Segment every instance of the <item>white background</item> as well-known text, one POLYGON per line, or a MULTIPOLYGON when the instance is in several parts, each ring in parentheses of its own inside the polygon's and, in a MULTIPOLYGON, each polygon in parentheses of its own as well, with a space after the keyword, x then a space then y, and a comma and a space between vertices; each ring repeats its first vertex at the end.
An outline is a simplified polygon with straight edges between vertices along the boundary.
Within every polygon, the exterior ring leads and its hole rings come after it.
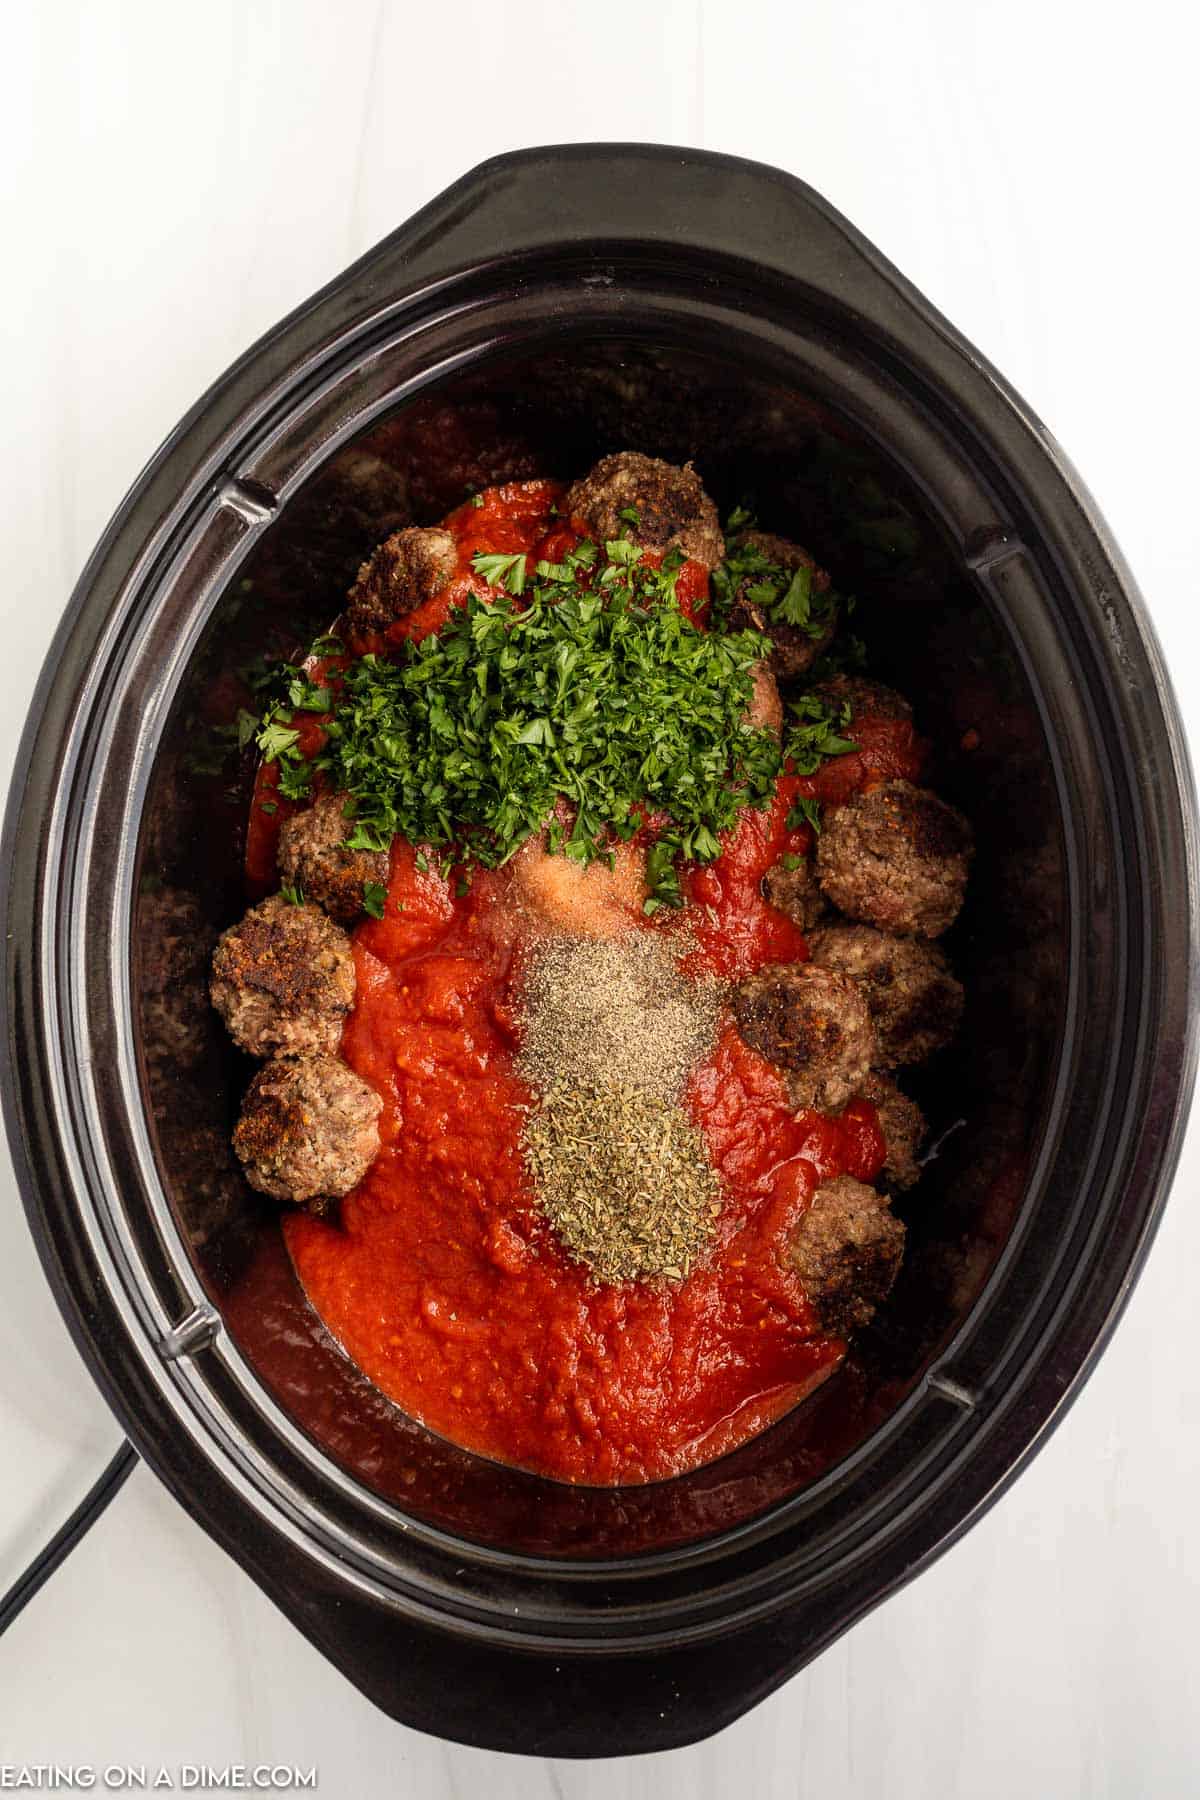
MULTIPOLYGON (((355 0, 63 1, 8 10, 0 59, 4 367, 1 759, 5 772, 51 631, 90 546, 136 472, 186 407, 248 342, 479 158, 520 144, 625 137, 706 146, 768 160, 803 176, 845 211, 1004 371, 1060 437, 1099 499, 1143 586, 1195 730, 1197 631, 1196 48, 1171 2, 866 0, 451 0, 419 7, 355 0)), ((1193 1795, 1200 1786, 1197 1304, 1199 1139, 1193 1134, 1149 1269, 1097 1377, 1032 1469, 966 1541, 748 1718, 705 1746, 665 1756, 581 1765, 503 1758, 447 1746, 390 1724, 334 1673, 143 1471, 0 1647, 0 1762, 316 1762, 324 1796, 796 1796, 990 1800, 1193 1795)), ((6 1161, 0 1162, 0 1587, 5 1586, 115 1445, 117 1433, 76 1359, 38 1272, 6 1161)))

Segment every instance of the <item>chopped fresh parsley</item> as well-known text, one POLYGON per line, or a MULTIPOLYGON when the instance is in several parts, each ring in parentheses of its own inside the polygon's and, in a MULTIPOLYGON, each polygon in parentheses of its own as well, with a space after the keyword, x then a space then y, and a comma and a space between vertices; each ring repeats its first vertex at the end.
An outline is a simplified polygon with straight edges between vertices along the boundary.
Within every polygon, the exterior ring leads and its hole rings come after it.
POLYGON ((478 552, 472 559, 472 567, 489 585, 502 588, 513 596, 520 596, 525 591, 527 568, 527 556, 523 550, 512 554, 478 552))
POLYGON ((811 622, 812 600, 812 569, 806 565, 802 565, 794 570, 787 588, 777 600, 771 599, 772 616, 775 620, 807 630, 811 622))
POLYGON ((785 731, 783 755, 793 763, 796 774, 811 776, 827 758, 857 751, 859 744, 839 734, 850 722, 851 710, 849 702, 828 702, 815 693, 804 693, 790 699, 788 709, 796 720, 785 731))
POLYGON ((830 588, 822 592, 814 589, 812 568, 805 564, 793 569, 774 561, 763 548, 747 539, 755 524, 754 516, 742 506, 730 513, 725 526, 726 550, 724 561, 711 575, 715 607, 719 615, 727 614, 740 597, 762 612, 767 623, 799 628, 814 640, 823 637, 831 627, 839 605, 846 605, 830 588))
POLYGON ((621 580, 625 573, 641 562, 642 550, 630 540, 623 538, 606 543, 605 550, 608 564, 601 577, 602 582, 606 579, 610 583, 621 580))
POLYGON ((643 903, 643 912, 649 917, 664 905, 683 906, 683 897, 679 874, 676 865, 676 848, 668 837, 662 837, 649 847, 646 862, 646 876, 648 896, 643 903))
MULTIPOLYGON (((821 823, 819 806, 815 799, 806 795, 797 796, 785 822, 788 830, 796 829, 802 824, 807 824, 815 836, 821 833, 821 823)), ((785 866, 792 866, 790 858, 784 857, 785 866)), ((801 859, 795 858, 793 866, 798 866, 801 859)))
POLYGON ((290 706, 295 710, 309 711, 323 713, 329 710, 332 696, 330 688, 322 684, 314 683, 302 674, 291 680, 288 686, 287 697, 290 706))
POLYGON ((294 751, 299 739, 299 731, 292 727, 285 726, 272 719, 264 724, 258 734, 258 742, 260 750, 267 761, 276 761, 289 756, 294 751))
MULTIPOLYGON (((261 719, 257 721, 256 741, 265 761, 277 763, 280 796, 293 801, 306 799, 312 791, 312 767, 299 748, 300 732, 295 722, 297 714, 310 713, 327 714, 335 704, 334 688, 325 680, 313 680, 303 667, 283 662, 255 677, 255 685, 264 697, 261 719)), ((336 637, 326 636, 313 643, 306 661, 343 652, 343 647, 336 637)))
POLYGON ((283 798, 294 801, 306 799, 312 791, 312 766, 293 750, 292 756, 279 760, 279 792, 283 798))
POLYGON ((370 916, 378 920, 383 920, 387 891, 384 885, 367 881, 363 885, 363 908, 370 916))
MULTIPOLYGON (((354 797, 353 847, 381 851, 396 835, 437 852, 443 875, 457 862, 498 866, 544 829, 550 849, 584 866, 635 835, 650 814, 660 822, 647 854, 648 913, 684 902, 678 863, 712 861, 742 807, 767 805, 787 756, 805 773, 850 744, 838 736, 842 714, 810 696, 792 704, 796 717, 783 748, 770 732, 746 724, 755 664, 767 649, 760 632, 702 631, 680 612, 674 589, 683 556, 669 553, 656 568, 625 538, 603 546, 581 543, 558 563, 540 562, 530 580, 526 554, 478 554, 472 565, 496 592, 455 607, 441 633, 397 646, 394 660, 365 656, 340 673, 329 703, 325 747, 309 762, 298 754, 296 730, 271 713, 258 735, 263 754, 279 763, 280 793, 297 796, 318 770, 331 787, 354 797), (555 813, 565 799, 570 817, 555 813)), ((421 847, 415 866, 428 871, 430 859, 421 847)))
POLYGON ((281 895, 286 902, 294 906, 303 906, 305 902, 305 895, 302 887, 298 884, 294 886, 282 885, 280 889, 281 895))

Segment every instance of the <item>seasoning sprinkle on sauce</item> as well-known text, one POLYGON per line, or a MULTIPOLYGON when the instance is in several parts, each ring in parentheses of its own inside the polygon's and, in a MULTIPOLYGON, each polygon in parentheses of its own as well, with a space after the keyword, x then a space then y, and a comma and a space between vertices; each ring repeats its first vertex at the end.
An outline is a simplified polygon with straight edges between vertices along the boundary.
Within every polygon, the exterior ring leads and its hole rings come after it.
POLYGON ((708 1161, 702 1136, 677 1104, 612 1078, 581 1087, 558 1083, 545 1096, 526 1127, 526 1158, 543 1208, 572 1258, 586 1264, 595 1279, 606 1282, 684 1279, 712 1240, 721 1206, 719 1183, 708 1161))
POLYGON ((712 1240, 721 1206, 719 1182, 707 1158, 703 1137, 680 1104, 690 1069, 713 1047, 722 994, 719 983, 686 978, 676 965, 680 944, 648 931, 599 940, 556 937, 534 949, 526 971, 521 1072, 539 1097, 524 1132, 526 1160, 538 1200, 569 1253, 599 1281, 684 1280, 712 1240))
POLYGON ((677 1098, 693 1065, 708 1051, 714 1041, 724 990, 715 980, 689 978, 679 970, 677 959, 692 947, 682 932, 671 938, 645 930, 597 939, 554 936, 531 950, 525 970, 521 1071, 535 1088, 545 1088, 564 1080, 579 1085, 606 1079, 616 1071, 631 1088, 663 1098, 677 1098))

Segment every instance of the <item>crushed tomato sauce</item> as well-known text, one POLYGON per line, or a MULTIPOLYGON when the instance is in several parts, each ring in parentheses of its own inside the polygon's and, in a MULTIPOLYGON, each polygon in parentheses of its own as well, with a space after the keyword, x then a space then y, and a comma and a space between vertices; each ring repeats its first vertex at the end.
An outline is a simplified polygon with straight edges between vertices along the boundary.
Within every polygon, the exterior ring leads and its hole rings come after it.
MULTIPOLYGON (((836 1119, 790 1109, 783 1078, 728 1026, 690 1079, 685 1100, 722 1182, 723 1205, 713 1249, 682 1282, 599 1286, 563 1250, 541 1214, 524 1169, 520 1128, 533 1095, 517 1073, 520 946, 529 921, 511 898, 511 870, 475 871, 465 893, 455 876, 418 868, 412 845, 393 844, 385 919, 365 919, 353 933, 358 998, 342 1035, 342 1057, 383 1096, 380 1157, 331 1220, 295 1211, 282 1226, 296 1271, 314 1309, 356 1365, 406 1412, 462 1447, 569 1482, 628 1485, 674 1476, 734 1448, 793 1406, 839 1364, 846 1346, 817 1332, 802 1286, 783 1253, 787 1235, 821 1181, 843 1171, 870 1182, 883 1164, 884 1145, 874 1107, 856 1100, 836 1119)), ((841 800, 869 779, 919 773, 922 748, 907 725, 876 725, 833 793, 826 764, 817 778, 782 777, 772 806, 743 813, 714 864, 687 870, 685 972, 736 980, 767 963, 807 957, 803 934, 761 897, 760 878, 781 855, 809 848, 809 828, 785 823, 798 792, 841 800)), ((478 580, 469 565, 478 549, 527 552, 559 561, 580 534, 548 513, 562 489, 544 481, 493 488, 446 519, 460 546, 460 572, 447 590, 375 639, 353 644, 358 653, 436 629, 478 580)), ((272 887, 276 837, 286 812, 268 766, 256 786, 247 841, 247 879, 256 893, 272 887)), ((689 563, 680 574, 681 603, 702 624, 708 596, 705 570, 689 563)), ((664 909, 635 928, 677 933, 682 916, 664 909)))

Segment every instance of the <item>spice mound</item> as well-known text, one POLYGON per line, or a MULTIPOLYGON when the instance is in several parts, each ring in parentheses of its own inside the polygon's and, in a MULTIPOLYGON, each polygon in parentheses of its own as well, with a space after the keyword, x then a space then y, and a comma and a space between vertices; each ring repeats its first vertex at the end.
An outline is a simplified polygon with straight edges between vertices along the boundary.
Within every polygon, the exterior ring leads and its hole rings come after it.
POLYGON ((690 981, 675 966, 680 946, 653 934, 639 932, 604 941, 557 938, 537 947, 526 968, 520 1070, 538 1096, 525 1127, 525 1158, 539 1203, 569 1254, 602 1283, 684 1279, 712 1242, 721 1205, 720 1187, 701 1134, 683 1109, 682 1094, 689 1072, 713 1045, 722 993, 717 983, 690 981))
POLYGON ((721 1204, 717 1179, 706 1159, 701 1135, 677 1104, 614 1080, 579 1088, 557 1085, 546 1094, 526 1130, 526 1156, 544 1208, 569 1253, 601 1282, 684 1278, 712 1238, 721 1204))

